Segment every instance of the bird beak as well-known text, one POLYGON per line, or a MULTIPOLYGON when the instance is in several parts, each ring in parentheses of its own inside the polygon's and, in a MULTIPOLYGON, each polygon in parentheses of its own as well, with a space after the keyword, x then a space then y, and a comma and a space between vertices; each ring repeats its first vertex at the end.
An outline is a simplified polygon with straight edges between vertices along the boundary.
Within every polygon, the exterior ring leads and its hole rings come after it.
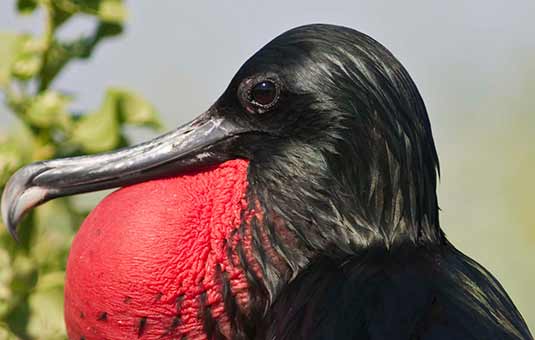
POLYGON ((1 207, 2 218, 12 236, 17 239, 16 227, 27 211, 51 199, 65 196, 125 186, 157 178, 176 175, 223 162, 234 157, 225 152, 226 145, 236 136, 246 131, 223 118, 204 113, 193 121, 150 141, 134 146, 107 153, 37 162, 28 165, 18 170, 9 180, 2 194, 1 207))

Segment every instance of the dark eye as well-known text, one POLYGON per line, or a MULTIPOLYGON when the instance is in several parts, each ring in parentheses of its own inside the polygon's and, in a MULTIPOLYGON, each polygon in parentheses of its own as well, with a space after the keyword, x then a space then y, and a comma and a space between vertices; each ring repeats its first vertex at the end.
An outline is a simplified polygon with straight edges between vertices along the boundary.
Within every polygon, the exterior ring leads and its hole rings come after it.
POLYGON ((274 105, 278 98, 278 89, 276 85, 273 81, 269 80, 263 80, 252 87, 250 91, 250 99, 253 105, 257 106, 262 109, 269 109, 274 105))

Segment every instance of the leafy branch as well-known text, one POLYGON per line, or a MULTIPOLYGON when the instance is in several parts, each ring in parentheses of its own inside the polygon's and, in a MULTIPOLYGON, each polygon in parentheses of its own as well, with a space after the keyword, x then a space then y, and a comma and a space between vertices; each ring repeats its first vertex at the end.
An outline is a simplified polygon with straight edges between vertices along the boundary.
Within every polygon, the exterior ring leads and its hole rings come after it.
MULTIPOLYGON (((128 139, 124 132, 125 125, 133 125, 156 129, 161 127, 156 110, 140 96, 126 89, 116 88, 108 89, 99 108, 82 113, 70 110, 74 95, 53 88, 54 81, 70 62, 90 58, 98 44, 104 40, 122 34, 126 11, 122 0, 17 0, 16 9, 20 15, 31 15, 38 11, 43 11, 45 20, 43 34, 37 37, 26 33, 0 33, 0 93, 5 105, 20 123, 18 128, 7 134, 0 133, 0 191, 4 187, 9 177, 24 164, 44 159, 107 151, 128 145, 128 139), (75 20, 81 16, 89 16, 96 22, 95 29, 73 40, 62 40, 58 38, 58 30, 71 20, 75 20)), ((4 227, 0 225, 0 339, 50 339, 65 338, 62 307, 63 303, 63 282, 66 260, 70 243, 78 226, 88 212, 73 199, 61 199, 42 206, 24 220, 21 229, 21 244, 17 245, 11 240, 4 227)))

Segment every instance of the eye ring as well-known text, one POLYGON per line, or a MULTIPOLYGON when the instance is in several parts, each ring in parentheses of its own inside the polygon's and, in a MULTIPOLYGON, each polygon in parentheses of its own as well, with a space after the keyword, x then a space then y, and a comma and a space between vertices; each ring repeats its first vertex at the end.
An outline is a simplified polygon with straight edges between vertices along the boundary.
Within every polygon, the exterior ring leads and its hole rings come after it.
POLYGON ((238 96, 243 107, 251 114, 263 114, 273 109, 277 104, 281 95, 281 83, 277 74, 271 73, 264 73, 262 74, 258 74, 252 77, 245 79, 238 88, 238 96))
POLYGON ((265 79, 255 83, 250 88, 248 92, 248 99, 251 104, 258 109, 264 110, 269 110, 277 103, 280 92, 276 82, 270 79, 265 79))

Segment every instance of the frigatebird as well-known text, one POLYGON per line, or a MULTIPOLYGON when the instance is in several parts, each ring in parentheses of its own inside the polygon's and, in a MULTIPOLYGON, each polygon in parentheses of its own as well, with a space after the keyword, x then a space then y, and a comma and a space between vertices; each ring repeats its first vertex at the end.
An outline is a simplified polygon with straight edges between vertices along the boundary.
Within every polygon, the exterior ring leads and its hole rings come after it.
MULTIPOLYGON (((223 185, 226 193, 239 190, 240 211, 231 213, 238 218, 211 244, 223 247, 231 261, 221 259, 199 264, 210 277, 210 289, 202 276, 196 293, 161 291, 154 300, 175 299, 177 317, 168 319, 142 314, 142 306, 134 312, 140 322, 124 325, 120 322, 112 325, 127 333, 107 333, 94 324, 132 316, 124 305, 122 312, 104 311, 90 325, 66 315, 69 336, 84 339, 156 338, 259 339, 532 339, 527 326, 500 283, 488 271, 450 244, 440 226, 436 191, 439 163, 424 102, 408 72, 386 48, 370 37, 352 29, 333 25, 315 24, 295 28, 280 35, 257 52, 240 68, 221 97, 204 113, 190 123, 144 144, 105 154, 37 162, 24 167, 11 178, 2 196, 2 216, 10 232, 16 237, 16 226, 24 214, 35 206, 56 197, 116 187, 128 187, 111 196, 90 225, 107 222, 100 217, 113 219, 114 212, 121 210, 113 224, 127 218, 131 231, 148 223, 152 229, 166 228, 178 207, 171 206, 170 196, 191 192, 189 177, 207 181, 203 202, 212 202, 210 187, 223 185), (244 278, 245 296, 238 297, 236 284, 229 276, 235 268, 244 278), (245 180, 217 180, 227 168, 245 180), (165 219, 153 212, 166 211, 165 219), (143 208, 150 199, 151 209, 143 208), (182 306, 191 298, 188 309, 182 306)), ((75 307, 113 298, 97 291, 93 301, 76 302, 75 307)), ((198 232, 219 225, 212 216, 194 230, 198 232)), ((97 278, 83 286, 90 290, 100 283, 97 278)), ((126 296, 123 302, 129 304, 133 298, 126 296)), ((232 204, 219 210, 234 209, 232 204)))

